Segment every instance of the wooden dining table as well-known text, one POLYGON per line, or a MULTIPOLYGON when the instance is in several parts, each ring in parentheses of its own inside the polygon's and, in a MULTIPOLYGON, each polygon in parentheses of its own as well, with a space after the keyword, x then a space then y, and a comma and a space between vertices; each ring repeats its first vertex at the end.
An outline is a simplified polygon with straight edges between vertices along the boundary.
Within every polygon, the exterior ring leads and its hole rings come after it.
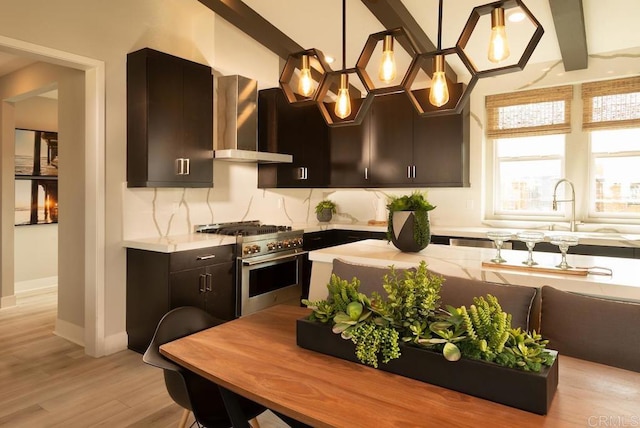
POLYGON ((293 306, 279 305, 162 345, 160 351, 167 358, 235 393, 255 401, 275 411, 315 427, 482 427, 608 427, 613 426, 640 427, 640 373, 629 371, 566 356, 559 355, 559 384, 547 415, 539 415, 419 381, 298 347, 296 343, 296 320, 308 315, 310 310, 293 306))

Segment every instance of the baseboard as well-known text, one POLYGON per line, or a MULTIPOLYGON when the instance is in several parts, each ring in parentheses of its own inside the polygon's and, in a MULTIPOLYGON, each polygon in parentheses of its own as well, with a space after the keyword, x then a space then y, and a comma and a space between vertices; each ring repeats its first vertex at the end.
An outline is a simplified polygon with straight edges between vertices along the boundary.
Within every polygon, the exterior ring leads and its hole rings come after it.
POLYGON ((81 346, 84 347, 84 328, 68 322, 57 318, 55 324, 54 334, 81 346))
POLYGON ((109 355, 127 349, 128 345, 128 336, 125 331, 118 333, 105 337, 104 348, 104 354, 109 355))
POLYGON ((39 278, 31 280, 15 282, 14 289, 16 294, 28 292, 37 291, 54 287, 57 287, 58 281, 58 276, 50 276, 52 277, 39 278))
POLYGON ((4 309, 17 306, 16 305, 16 298, 15 293, 14 295, 1 297, 0 300, 0 309, 4 309))

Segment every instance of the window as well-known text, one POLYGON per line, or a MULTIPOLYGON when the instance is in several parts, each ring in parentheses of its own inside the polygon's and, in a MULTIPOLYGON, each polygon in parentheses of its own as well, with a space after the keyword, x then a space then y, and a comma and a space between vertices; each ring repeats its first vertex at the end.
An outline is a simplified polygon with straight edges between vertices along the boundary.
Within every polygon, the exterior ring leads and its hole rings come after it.
POLYGON ((498 139, 494 141, 495 154, 494 189, 494 215, 553 215, 552 204, 552 198, 554 185, 564 174, 564 163, 565 147, 564 134, 555 135, 511 138, 498 139))
POLYGON ((591 164, 590 185, 591 189, 590 206, 590 215, 594 217, 612 217, 623 218, 640 214, 640 128, 633 128, 629 129, 592 131, 591 136, 591 164))
MULTIPOLYGON (((570 115, 573 90, 571 86, 565 86, 486 97, 487 117, 487 136, 493 139, 493 199, 491 216, 502 217, 525 216, 559 216, 552 208, 552 197, 555 183, 564 176, 565 144, 565 134, 571 131, 570 115)), ((562 198, 564 188, 560 188, 558 196, 562 198)))
POLYGON ((587 83, 582 85, 583 110, 583 130, 590 131, 590 168, 589 181, 590 185, 589 216, 625 219, 640 216, 640 77, 629 78, 587 83))

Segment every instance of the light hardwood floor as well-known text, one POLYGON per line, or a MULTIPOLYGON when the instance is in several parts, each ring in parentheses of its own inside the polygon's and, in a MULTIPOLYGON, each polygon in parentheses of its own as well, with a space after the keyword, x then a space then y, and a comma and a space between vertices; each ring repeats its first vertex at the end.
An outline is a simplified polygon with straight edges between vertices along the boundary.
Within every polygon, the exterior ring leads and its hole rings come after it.
MULTIPOLYGON (((53 334, 56 311, 56 291, 48 291, 39 293, 17 296, 17 306, 0 310, 0 427, 18 427, 22 428, 53 427, 78 428, 91 427, 177 427, 183 410, 170 399, 165 389, 162 371, 144 364, 139 354, 128 350, 100 358, 85 356, 83 348, 53 334)), ((262 428, 278 428, 284 426, 272 415, 267 414, 259 418, 262 428)))

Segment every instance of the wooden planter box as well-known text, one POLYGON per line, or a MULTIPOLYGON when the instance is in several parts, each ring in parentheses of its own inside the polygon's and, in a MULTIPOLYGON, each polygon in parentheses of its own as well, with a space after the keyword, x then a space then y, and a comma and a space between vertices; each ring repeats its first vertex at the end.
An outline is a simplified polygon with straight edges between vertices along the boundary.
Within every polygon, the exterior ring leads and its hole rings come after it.
MULTIPOLYGON (((503 404, 539 414, 546 414, 558 385, 558 359, 556 358, 552 366, 543 368, 541 372, 535 373, 504 367, 491 363, 463 358, 456 362, 447 361, 440 353, 401 344, 401 357, 386 364, 380 362, 379 369, 503 404)), ((300 347, 359 363, 355 353, 355 346, 351 341, 342 339, 339 334, 334 334, 329 326, 300 318, 297 322, 297 343, 300 347)))

